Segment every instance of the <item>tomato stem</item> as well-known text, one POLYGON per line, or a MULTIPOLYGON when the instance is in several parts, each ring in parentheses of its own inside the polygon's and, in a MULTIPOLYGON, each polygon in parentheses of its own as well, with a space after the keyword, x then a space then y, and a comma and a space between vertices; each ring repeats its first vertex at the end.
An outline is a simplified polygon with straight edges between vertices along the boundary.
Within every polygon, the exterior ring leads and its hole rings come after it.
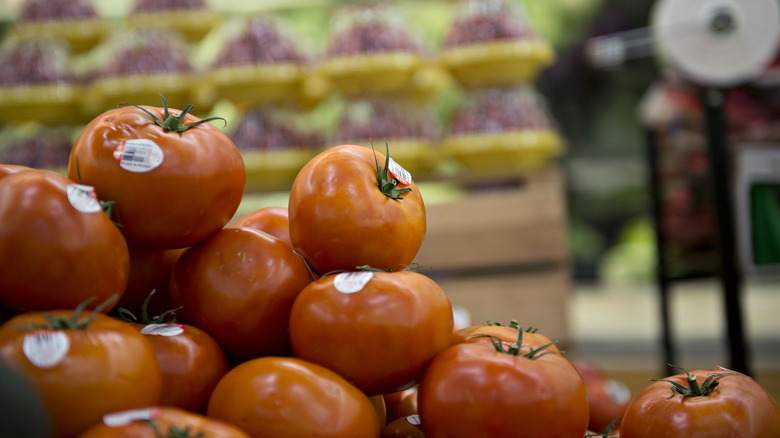
POLYGON ((195 435, 191 435, 191 429, 189 425, 183 429, 181 429, 175 425, 171 425, 168 430, 166 434, 162 434, 159 429, 155 421, 151 420, 145 420, 146 425, 151 428, 154 432, 156 438, 201 438, 205 437, 205 433, 202 431, 197 432, 195 435))
POLYGON ((191 128, 213 120, 221 120, 226 123, 225 119, 220 117, 212 117, 200 120, 196 122, 186 125, 182 123, 183 119, 193 108, 192 104, 187 105, 185 109, 178 114, 173 114, 169 111, 166 100, 162 94, 158 93, 161 97, 163 108, 163 120, 161 120, 145 108, 135 104, 129 103, 120 103, 119 106, 129 105, 133 106, 143 111, 148 116, 147 118, 166 131, 181 133, 191 128))
POLYGON ((384 167, 381 164, 376 156, 376 153, 372 142, 370 142, 372 150, 374 151, 374 157, 376 162, 377 176, 377 183, 380 190, 385 196, 395 200, 403 200, 402 194, 413 191, 410 187, 402 188, 401 189, 397 188, 398 181, 394 178, 389 178, 389 172, 388 170, 390 161, 389 148, 387 141, 385 141, 386 145, 386 157, 384 167))
POLYGON ((555 344, 554 341, 537 348, 530 347, 530 352, 521 355, 523 334, 527 332, 519 328, 518 338, 516 342, 506 347, 504 342, 498 336, 483 334, 485 335, 477 335, 473 337, 486 337, 490 339, 493 346, 497 351, 506 354, 517 356, 521 356, 528 359, 534 360, 551 353, 557 353, 547 349, 555 344))
POLYGON ((97 314, 100 313, 118 300, 118 295, 113 295, 94 309, 83 321, 79 322, 79 319, 86 308, 90 303, 97 298, 91 297, 79 304, 73 311, 71 318, 60 317, 56 317, 47 312, 39 312, 47 319, 47 323, 41 324, 35 324, 30 328, 38 329, 73 330, 79 330, 84 329, 90 325, 94 320, 97 314))
MULTIPOLYGON (((176 312, 184 307, 181 306, 168 310, 162 314, 151 317, 148 314, 148 303, 156 291, 156 289, 152 289, 151 291, 144 301, 141 308, 141 323, 146 324, 155 324, 176 323, 176 312), (165 318, 169 318, 167 322, 165 318)), ((119 316, 125 321, 133 323, 138 322, 138 318, 129 310, 123 307, 121 307, 118 311, 119 316)))
POLYGON ((683 385, 669 379, 649 379, 652 381, 663 381, 671 384, 671 394, 668 398, 672 398, 675 394, 679 394, 684 397, 694 397, 707 396, 712 393, 719 383, 716 379, 722 376, 735 374, 731 372, 718 373, 708 376, 703 383, 699 386, 696 376, 684 369, 679 367, 675 367, 685 372, 688 386, 683 385))

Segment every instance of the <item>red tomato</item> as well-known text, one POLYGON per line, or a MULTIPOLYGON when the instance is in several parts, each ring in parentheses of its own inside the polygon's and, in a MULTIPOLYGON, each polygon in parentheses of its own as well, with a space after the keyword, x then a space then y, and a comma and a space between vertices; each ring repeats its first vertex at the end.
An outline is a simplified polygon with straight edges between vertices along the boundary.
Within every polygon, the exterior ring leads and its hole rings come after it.
POLYGON ((384 399, 382 395, 377 395, 373 396, 370 396, 369 399, 374 407, 377 414, 380 425, 384 425, 387 421, 387 407, 385 403, 384 399))
POLYGON ((103 415, 114 411, 138 408, 157 404, 161 394, 161 372, 154 351, 147 340, 132 325, 96 312, 86 316, 78 310, 55 310, 48 313, 58 321, 55 329, 42 313, 21 313, 0 326, 0 359, 27 377, 40 392, 50 416, 54 437, 72 437, 100 421, 103 415))
POLYGON ((449 345, 453 327, 453 317, 450 301, 440 287, 427 276, 412 271, 386 272, 361 271, 330 275, 314 281, 299 294, 290 313, 289 332, 295 356, 322 365, 339 373, 369 395, 379 395, 404 389, 413 386, 434 356, 449 345))
POLYGON ((409 175, 403 183, 386 172, 388 167, 386 156, 366 147, 354 145, 343 145, 328 149, 315 157, 300 170, 292 185, 289 201, 290 234, 294 248, 305 258, 315 272, 321 275, 334 270, 352 270, 364 265, 385 270, 412 263, 423 241, 426 231, 425 207, 419 191, 409 175))
POLYGON ((215 388, 208 405, 207 416, 234 424, 254 437, 273 438, 365 438, 378 437, 380 426, 375 409, 367 396, 337 374, 323 367, 295 358, 269 357, 250 360, 237 366, 227 373, 215 388))
POLYGON ((381 431, 380 438, 424 438, 426 436, 420 427, 420 419, 419 415, 411 415, 398 418, 386 425, 381 431))
POLYGON ((288 207, 265 207, 238 218, 231 225, 231 227, 249 227, 264 231, 284 241, 292 247, 290 235, 288 207))
POLYGON ((405 418, 409 416, 418 414, 417 391, 419 387, 417 385, 404 390, 386 394, 383 395, 385 402, 387 414, 387 422, 389 423, 400 418, 405 418))
POLYGON ((590 412, 589 430, 603 432, 613 421, 617 419, 611 430, 615 431, 619 430, 620 418, 624 414, 632 395, 630 389, 623 383, 605 376, 600 370, 590 363, 580 360, 574 360, 573 364, 583 378, 587 388, 590 412))
POLYGON ((159 404, 161 405, 181 408, 194 413, 204 413, 211 393, 218 382, 228 371, 227 359, 219 344, 207 333, 191 325, 172 323, 133 324, 147 339, 155 351, 162 374, 162 393, 159 404))
POLYGON ((521 437, 526 438, 582 438, 587 430, 588 420, 588 406, 586 389, 582 379, 569 361, 556 352, 543 347, 531 348, 520 340, 507 349, 497 337, 494 344, 479 342, 455 344, 437 355, 426 371, 420 383, 418 393, 418 406, 423 428, 428 438, 446 438, 495 438, 521 437))
POLYGON ((313 280, 304 261, 284 242, 264 232, 249 228, 224 228, 205 241, 186 250, 175 264, 171 275, 170 296, 174 305, 183 307, 178 313, 181 321, 198 327, 212 335, 232 362, 236 362, 267 355, 288 355, 292 353, 288 332, 288 320, 292 305, 299 292, 313 280))
POLYGON ((676 375, 653 382, 644 388, 633 398, 622 419, 619 435, 623 438, 632 438, 672 436, 676 438, 705 437, 710 438, 732 437, 751 438, 780 436, 780 423, 778 419, 778 407, 763 387, 748 376, 726 370, 697 370, 676 375))
POLYGON ((0 179, 10 174, 15 173, 22 170, 29 170, 30 168, 25 166, 8 164, 0 164, 0 179))
POLYGON ((157 438, 161 437, 172 438, 176 437, 229 438, 249 438, 248 434, 231 424, 181 409, 168 406, 154 406, 145 408, 116 412, 106 415, 101 423, 94 425, 78 437, 81 438, 157 438))
POLYGON ((2 271, 0 278, 0 304, 17 313, 36 310, 73 309, 91 296, 101 302, 124 291, 129 276, 129 256, 127 244, 121 233, 102 210, 98 201, 91 197, 88 187, 78 185, 62 176, 47 170, 30 169, 0 178, 0 264, 2 271))
POLYGON ((229 222, 242 200, 245 183, 245 169, 241 154, 226 134, 214 126, 188 114, 190 106, 184 111, 168 110, 165 104, 162 108, 146 106, 124 106, 107 111, 94 119, 83 129, 72 149, 68 169, 69 179, 94 186, 101 199, 114 201, 122 226, 122 231, 129 245, 160 249, 170 249, 187 247, 203 240, 220 229, 229 222))
POLYGON ((148 302, 148 312, 153 315, 160 314, 173 308, 169 295, 170 276, 174 264, 185 249, 160 250, 132 247, 129 248, 130 264, 128 283, 116 307, 126 309, 137 315, 140 314, 143 304, 150 293, 154 290, 154 299, 148 302))

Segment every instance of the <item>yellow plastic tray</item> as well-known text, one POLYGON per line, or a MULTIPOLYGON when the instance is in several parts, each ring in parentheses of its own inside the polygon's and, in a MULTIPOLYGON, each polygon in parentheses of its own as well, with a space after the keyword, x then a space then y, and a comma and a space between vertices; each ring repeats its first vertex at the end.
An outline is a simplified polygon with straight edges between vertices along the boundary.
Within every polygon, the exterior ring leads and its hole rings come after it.
MULTIPOLYGON (((139 105, 162 106, 160 92, 164 96, 169 108, 182 110, 190 103, 194 104, 193 87, 197 81, 194 75, 179 73, 149 73, 147 74, 135 74, 112 77, 99 78, 92 82, 81 100, 85 113, 93 117, 115 107, 121 103, 130 103, 139 105)), ((194 107, 193 114, 202 114, 211 108, 194 107)))
POLYGON ((242 151, 246 172, 246 184, 245 191, 250 192, 254 191, 275 190, 289 188, 302 167, 315 156, 318 151, 313 149, 292 148, 288 149, 278 149, 255 151, 242 151))
POLYGON ((494 85, 515 84, 526 84, 535 80, 539 72, 553 63, 555 59, 555 55, 551 47, 543 41, 535 39, 519 39, 481 43, 461 46, 442 50, 439 56, 440 63, 459 83, 468 88, 494 85))
POLYGON ((421 55, 413 52, 384 52, 361 55, 334 57, 322 60, 316 70, 333 83, 334 87, 347 96, 403 93, 409 95, 424 95, 436 90, 440 83, 441 76, 433 65, 421 55))
POLYGON ((69 43, 71 51, 76 52, 81 52, 88 51, 96 46, 107 35, 107 30, 105 22, 98 18, 92 19, 62 20, 48 20, 20 23, 15 24, 11 31, 11 36, 21 39, 36 39, 48 37, 52 37, 61 38, 69 43))
POLYGON ((234 103, 248 105, 285 100, 297 100, 303 91, 305 75, 302 67, 295 63, 275 63, 273 64, 228 66, 217 68, 205 73, 198 88, 199 101, 226 99, 234 103))
POLYGON ((7 122, 38 121, 45 124, 75 123, 84 121, 86 117, 81 110, 80 104, 77 98, 82 92, 82 87, 78 85, 62 83, 54 84, 36 84, 4 86, 0 87, 0 120, 7 122))
POLYGON ((488 170, 529 170, 541 167, 562 154, 564 149, 563 141, 558 134, 550 130, 519 130, 515 131, 492 133, 478 133, 445 137, 442 141, 443 153, 454 158, 467 169, 483 171, 488 170))
POLYGON ((208 9, 195 9, 191 10, 155 11, 131 14, 126 17, 126 21, 131 28, 148 28, 150 27, 168 29, 172 30, 182 35, 187 41, 194 42, 202 40, 219 23, 220 15, 215 11, 208 9))

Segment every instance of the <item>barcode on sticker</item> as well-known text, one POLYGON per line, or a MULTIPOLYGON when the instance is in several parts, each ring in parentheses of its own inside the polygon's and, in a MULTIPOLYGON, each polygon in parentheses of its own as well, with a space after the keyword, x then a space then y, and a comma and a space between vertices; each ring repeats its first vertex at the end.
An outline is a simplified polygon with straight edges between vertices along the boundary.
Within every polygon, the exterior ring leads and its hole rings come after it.
POLYGON ((339 292, 349 294, 358 292, 364 288, 364 287, 373 276, 373 272, 367 271, 363 271, 359 272, 352 272, 340 273, 335 276, 333 282, 334 286, 339 292))
POLYGON ((39 368, 50 368, 60 363, 66 356, 69 350, 70 345, 70 341, 67 335, 61 331, 53 330, 40 330, 25 335, 22 347, 25 357, 34 365, 39 368))
POLYGON ((94 187, 80 184, 69 184, 66 188, 66 195, 71 205, 77 210, 84 213, 92 213, 102 211, 102 209, 95 191, 94 187))
POLYGON ((134 139, 124 141, 117 146, 113 153, 114 158, 123 169, 134 172, 147 172, 159 166, 163 160, 163 153, 161 148, 153 141, 146 139, 134 139))
POLYGON ((125 426, 135 421, 144 420, 151 420, 160 416, 160 408, 155 406, 146 408, 134 409, 107 414, 103 415, 103 422, 106 426, 113 427, 120 427, 125 426))
POLYGON ((140 333, 146 335, 169 336, 175 336, 180 334, 184 332, 184 328, 181 324, 171 323, 155 323, 153 324, 149 324, 145 326, 141 329, 140 333))
POLYGON ((400 165, 391 158, 390 157, 388 166, 388 170, 398 182, 404 185, 409 185, 412 180, 411 174, 400 165))

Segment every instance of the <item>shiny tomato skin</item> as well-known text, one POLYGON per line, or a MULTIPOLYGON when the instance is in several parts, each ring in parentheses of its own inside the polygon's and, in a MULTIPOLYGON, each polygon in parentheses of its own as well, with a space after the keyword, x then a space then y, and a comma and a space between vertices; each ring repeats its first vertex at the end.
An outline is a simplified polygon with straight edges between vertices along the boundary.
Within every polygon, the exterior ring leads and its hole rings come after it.
MULTIPOLYGON (((167 433, 173 428, 180 430, 189 429, 188 437, 215 438, 249 438, 248 434, 231 424, 182 409, 174 407, 161 405, 142 409, 149 413, 145 418, 129 422, 123 425, 108 425, 102 422, 91 427, 77 438, 158 438, 155 428, 165 437, 172 436, 167 433)), ((109 414, 112 415, 122 415, 128 411, 124 411, 109 414)))
POLYGON ((209 402, 206 415, 234 424, 255 438, 375 438, 379 436, 380 426, 376 411, 368 397, 338 374, 318 365, 296 358, 286 358, 268 356, 247 361, 230 370, 217 385, 209 402))
POLYGON ((632 397, 631 391, 624 383, 608 377, 592 363, 580 359, 571 362, 583 378, 587 388, 590 411, 589 430, 603 432, 616 418, 618 419, 611 430, 617 432, 620 426, 620 421, 632 397))
POLYGON ((380 436, 382 438, 424 438, 426 436, 420 426, 419 420, 419 416, 415 415, 400 417, 392 421, 382 428, 380 436))
POLYGON ((127 284, 129 273, 129 254, 126 242, 121 233, 103 211, 83 212, 75 208, 68 199, 67 188, 74 183, 65 177, 47 170, 31 169, 8 175, 0 180, 0 264, 2 271, 0 278, 0 305, 14 312, 60 309, 73 309, 88 298, 97 298, 91 308, 113 296, 122 294, 127 284))
POLYGON ((313 280, 304 261, 284 242, 264 232, 250 228, 225 228, 203 242, 187 249, 176 262, 171 275, 170 294, 173 305, 183 307, 178 313, 181 322, 193 325, 209 333, 220 345, 232 364, 267 355, 290 355, 292 351, 288 334, 288 319, 292 305, 299 292, 313 280))
MULTIPOLYGON (((228 363, 225 355, 218 343, 207 333, 191 325, 174 323, 161 326, 167 328, 180 328, 183 332, 169 336, 164 330, 150 330, 145 336, 156 353, 162 375, 162 393, 159 404, 183 409, 195 413, 203 414, 212 391, 218 382, 228 371, 228 363)), ((132 324, 140 331, 148 326, 145 324, 132 324)))
MULTIPOLYGON (((622 438, 662 437, 689 438, 742 438, 775 437, 780 436, 780 430, 777 418, 778 407, 762 386, 749 377, 739 373, 717 377, 718 384, 710 394, 705 396, 685 396, 672 393, 672 386, 669 382, 657 381, 649 384, 636 394, 626 410, 621 423, 620 434, 622 438)), ((729 371, 725 370, 695 370, 690 373, 696 376, 698 384, 702 385, 708 376, 729 371)), ((687 386, 686 373, 666 377, 680 384, 687 386)))
MULTIPOLYGON (((102 314, 96 314, 93 322, 83 329, 62 330, 69 340, 69 349, 63 360, 49 368, 40 368, 32 363, 23 352, 25 335, 41 331, 30 327, 48 320, 40 313, 25 313, 16 316, 0 326, 0 359, 27 377, 40 392, 50 416, 54 436, 58 438, 72 437, 100 421, 103 415, 115 411, 138 408, 157 404, 161 395, 162 379, 160 369, 154 351, 148 342, 132 325, 102 314)), ((47 312, 55 317, 72 317, 73 311, 56 310, 47 312)), ((85 320, 86 315, 81 315, 79 321, 85 320)))
POLYGON ((273 207, 265 207, 249 213, 238 218, 229 226, 234 227, 248 227, 257 229, 268 233, 284 241, 292 247, 290 233, 288 207, 283 207, 275 206, 273 207))
POLYGON ((153 296, 148 300, 147 311, 149 315, 159 315, 173 308, 169 294, 170 276, 174 264, 185 248, 168 250, 162 250, 134 247, 129 248, 130 265, 127 285, 114 309, 125 308, 137 316, 141 315, 143 304, 153 290, 153 296))
POLYGON ((309 161, 298 173, 292 186, 288 205, 291 237, 294 249, 306 259, 313 271, 321 275, 336 270, 352 270, 364 265, 384 270, 412 263, 424 239, 426 231, 426 218, 423 200, 414 180, 408 185, 399 184, 397 188, 412 188, 410 192, 399 195, 404 199, 394 200, 384 195, 378 188, 376 159, 384 166, 385 155, 377 151, 375 156, 371 148, 357 145, 341 145, 326 150, 309 161))
POLYGON ((354 293, 342 293, 334 284, 342 274, 323 277, 313 282, 298 295, 290 314, 289 333, 295 356, 324 366, 344 376, 368 395, 379 395, 404 389, 414 385, 434 356, 448 346, 453 329, 453 316, 450 301, 439 285, 425 275, 411 271, 362 273, 373 275, 361 290, 354 293))
POLYGON ((383 394, 387 413, 387 424, 400 418, 405 418, 409 416, 418 414, 417 395, 418 385, 404 390, 385 394, 383 394))
MULTIPOLYGON (((570 362, 557 353, 542 355, 533 360, 496 351, 492 344, 476 342, 454 345, 441 352, 428 367, 420 383, 418 391, 418 407, 424 432, 428 438, 550 438, 580 438, 584 436, 588 426, 588 409, 586 389, 583 381, 570 362)), ((523 347, 520 352, 527 352, 529 348, 523 347)))
POLYGON ((30 167, 18 165, 8 164, 0 164, 0 178, 1 180, 4 176, 24 170, 29 170, 30 167))
MULTIPOLYGON (((205 239, 228 223, 242 200, 245 183, 245 169, 241 154, 226 134, 210 123, 203 123, 180 133, 162 130, 141 109, 131 106, 124 106, 104 112, 88 123, 76 140, 72 149, 68 169, 69 178, 95 187, 100 199, 113 202, 123 225, 122 231, 130 245, 158 249, 171 249, 188 247, 205 239), (114 156, 115 150, 126 141, 138 139, 152 140, 162 150, 163 158, 159 166, 144 172, 125 171, 114 156)), ((160 119, 164 118, 162 107, 142 106, 160 119)), ((198 118, 188 113, 182 122, 189 124, 197 122, 198 118)), ((170 109, 177 114, 181 111, 170 109)))

